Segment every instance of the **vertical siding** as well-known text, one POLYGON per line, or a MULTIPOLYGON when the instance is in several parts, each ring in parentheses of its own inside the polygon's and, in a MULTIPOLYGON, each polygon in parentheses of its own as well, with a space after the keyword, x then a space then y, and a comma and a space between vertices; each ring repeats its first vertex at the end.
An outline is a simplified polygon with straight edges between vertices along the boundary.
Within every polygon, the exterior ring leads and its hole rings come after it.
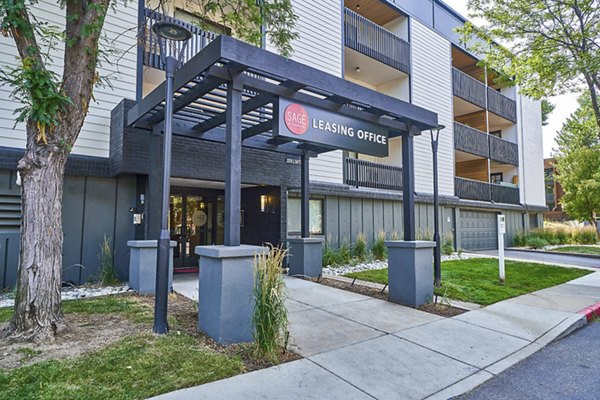
MULTIPOLYGON (((79 137, 73 149, 73 153, 93 156, 108 157, 110 127, 110 111, 124 98, 133 98, 135 94, 136 52, 135 53, 137 16, 137 1, 117 4, 115 11, 109 9, 104 28, 105 39, 102 44, 104 50, 116 50, 120 53, 111 57, 112 63, 103 62, 98 71, 102 77, 110 77, 113 88, 107 87, 97 87, 94 92, 95 101, 91 103, 88 115, 79 137)), ((3 85, 0 89, 0 146, 21 148, 25 146, 25 132, 24 124, 20 124, 13 129, 15 117, 14 110, 20 106, 10 99, 11 88, 3 85)), ((65 10, 55 1, 43 0, 31 7, 38 20, 57 26, 64 26, 65 10)), ((0 65, 3 69, 7 65, 15 66, 17 62, 16 51, 12 38, 0 36, 0 65)), ((53 69, 60 74, 63 65, 62 46, 53 53, 53 69)))
POLYGON ((519 170, 520 180, 519 185, 521 189, 521 202, 530 205, 545 206, 545 193, 544 184, 543 161, 542 131, 540 102, 523 96, 518 96, 517 105, 518 132, 519 144, 519 170))
MULTIPOLYGON (((341 10, 342 4, 340 0, 291 0, 295 11, 299 18, 297 25, 298 39, 293 42, 293 50, 292 59, 336 76, 342 77, 342 29, 341 10)), ((342 151, 333 151, 321 155, 311 160, 310 169, 311 180, 333 183, 343 183, 342 157, 342 151)), ((273 46, 267 45, 268 50, 274 51, 273 46)))
MULTIPOLYGON (((423 107, 438 114, 439 122, 447 127, 440 134, 439 157, 439 182, 440 194, 449 195, 454 195, 454 163, 452 90, 451 71, 451 47, 448 41, 413 18, 411 24, 412 72, 412 104, 423 107)), ((426 192, 431 193, 433 189, 432 174, 432 158, 429 132, 423 132, 422 136, 415 138, 415 184, 417 192, 426 192)))

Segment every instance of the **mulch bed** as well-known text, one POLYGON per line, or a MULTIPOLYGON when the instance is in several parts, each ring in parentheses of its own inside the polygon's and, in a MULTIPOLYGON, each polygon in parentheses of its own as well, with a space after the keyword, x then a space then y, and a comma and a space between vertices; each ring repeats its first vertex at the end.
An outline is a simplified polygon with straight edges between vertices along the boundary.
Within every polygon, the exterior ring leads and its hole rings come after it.
MULTIPOLYGON (((366 286, 356 282, 353 284, 344 282, 326 277, 322 277, 320 278, 307 278, 310 280, 317 283, 336 288, 371 297, 388 301, 388 293, 372 287, 366 286)), ((435 302, 431 302, 423 305, 417 308, 418 310, 444 317, 453 317, 465 313, 466 310, 435 302)))

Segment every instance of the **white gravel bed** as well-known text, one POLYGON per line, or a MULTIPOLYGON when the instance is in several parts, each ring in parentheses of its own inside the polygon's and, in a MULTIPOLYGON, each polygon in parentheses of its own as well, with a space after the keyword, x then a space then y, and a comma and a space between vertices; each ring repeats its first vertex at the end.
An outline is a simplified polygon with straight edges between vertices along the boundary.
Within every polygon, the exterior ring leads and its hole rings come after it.
MULTIPOLYGON (((61 296, 62 300, 71 300, 103 296, 121 293, 128 291, 129 289, 128 285, 122 285, 118 286, 92 287, 63 287, 61 296)), ((11 293, 10 298, 6 295, 0 295, 0 308, 14 306, 14 300, 11 293)))
MULTIPOLYGON (((373 270, 384 269, 388 267, 387 260, 383 261, 374 260, 369 262, 362 263, 351 265, 338 266, 334 267, 330 266, 324 267, 322 274, 332 276, 339 276, 354 272, 359 272, 369 270, 373 270)), ((454 253, 451 255, 442 255, 442 261, 447 261, 468 259, 475 258, 481 258, 482 255, 470 253, 454 253)))

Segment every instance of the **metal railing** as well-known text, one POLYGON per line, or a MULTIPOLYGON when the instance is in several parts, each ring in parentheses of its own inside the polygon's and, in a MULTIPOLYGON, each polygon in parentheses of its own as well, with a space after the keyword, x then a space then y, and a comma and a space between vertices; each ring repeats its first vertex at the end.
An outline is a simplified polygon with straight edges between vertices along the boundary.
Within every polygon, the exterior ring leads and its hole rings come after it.
POLYGON ((488 109, 489 111, 514 123, 516 122, 516 102, 513 100, 507 97, 498 91, 492 88, 488 87, 488 109))
POLYGON ((501 185, 497 184, 490 184, 492 201, 499 203, 516 204, 520 204, 520 193, 518 187, 501 185))
MULTIPOLYGON (((185 49, 182 62, 184 63, 188 61, 197 54, 213 40, 218 36, 218 34, 204 30, 193 24, 171 17, 150 9, 146 8, 144 13, 145 25, 142 37, 144 50, 143 59, 144 65, 154 68, 161 69, 165 69, 160 58, 160 50, 157 36, 152 29, 153 25, 157 22, 171 22, 183 26, 192 32, 192 36, 185 49)), ((178 51, 180 47, 176 47, 168 49, 172 54, 178 51)), ((182 46, 178 43, 173 46, 182 46)))
POLYGON ((518 145, 504 139, 491 135, 489 135, 489 158, 495 161, 516 166, 520 165, 519 164, 518 145))
POLYGON ((491 201, 491 193, 490 184, 486 182, 475 180, 457 177, 455 177, 455 195, 460 198, 465 199, 487 201, 491 201))
POLYGON ((453 94, 484 109, 486 106, 486 88, 485 84, 465 73, 453 67, 453 94))
POLYGON ((383 63, 406 73, 410 73, 410 44, 390 31, 374 23, 368 19, 345 7, 345 45, 350 48, 383 63))
POLYGON ((364 187, 389 190, 402 190, 402 167, 391 166, 354 158, 346 157, 344 161, 344 175, 346 184, 357 187, 364 187))
POLYGON ((490 153, 490 144, 488 138, 489 135, 486 133, 459 123, 455 121, 454 126, 454 137, 455 149, 472 154, 487 158, 490 153))

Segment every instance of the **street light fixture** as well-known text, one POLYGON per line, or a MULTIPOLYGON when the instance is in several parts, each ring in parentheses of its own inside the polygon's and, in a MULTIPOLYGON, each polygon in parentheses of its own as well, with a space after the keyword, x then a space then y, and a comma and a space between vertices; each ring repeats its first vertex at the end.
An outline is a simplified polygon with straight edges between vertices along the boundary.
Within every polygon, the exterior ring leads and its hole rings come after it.
POLYGON ((157 249, 157 259, 154 321, 153 332, 159 334, 164 334, 168 332, 167 312, 169 273, 170 235, 168 228, 168 214, 170 187, 172 122, 173 110, 173 85, 174 73, 180 65, 188 41, 192 35, 190 31, 184 27, 170 22, 158 22, 153 25, 153 31, 157 35, 160 49, 160 56, 166 72, 166 83, 164 127, 163 162, 163 178, 161 212, 161 229, 157 249))
POLYGON ((433 155, 433 164, 434 208, 434 240, 436 243, 434 250, 434 284, 437 288, 441 286, 441 246, 439 222, 439 200, 438 177, 438 152, 439 134, 441 130, 445 129, 445 125, 438 125, 437 127, 430 130, 432 151, 433 155))

